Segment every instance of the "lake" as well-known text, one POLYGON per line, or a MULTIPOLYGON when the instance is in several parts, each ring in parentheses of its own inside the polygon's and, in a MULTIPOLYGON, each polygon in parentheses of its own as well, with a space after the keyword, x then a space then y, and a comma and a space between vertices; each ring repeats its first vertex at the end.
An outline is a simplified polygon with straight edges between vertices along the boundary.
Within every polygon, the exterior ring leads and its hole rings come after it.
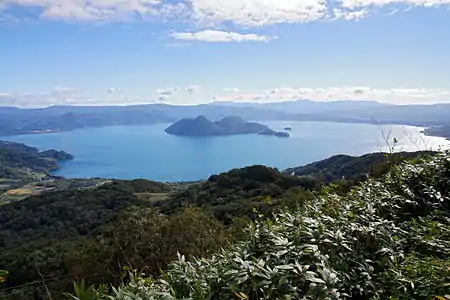
POLYGON ((53 174, 72 178, 84 178, 95 177, 129 179, 144 178, 160 181, 192 181, 206 178, 210 175, 249 165, 261 164, 282 169, 303 165, 338 154, 360 155, 387 149, 381 133, 399 140, 396 150, 413 151, 426 148, 449 147, 449 142, 442 138, 425 136, 419 133, 421 128, 406 126, 389 126, 319 122, 263 122, 274 130, 281 130, 288 125, 292 128, 290 139, 256 135, 241 135, 221 137, 179 137, 166 134, 163 130, 170 124, 162 124, 143 126, 120 126, 84 129, 72 131, 44 134, 0 137, 0 139, 23 143, 42 149, 52 149, 63 150, 74 155, 76 159, 61 164, 62 168, 53 174))

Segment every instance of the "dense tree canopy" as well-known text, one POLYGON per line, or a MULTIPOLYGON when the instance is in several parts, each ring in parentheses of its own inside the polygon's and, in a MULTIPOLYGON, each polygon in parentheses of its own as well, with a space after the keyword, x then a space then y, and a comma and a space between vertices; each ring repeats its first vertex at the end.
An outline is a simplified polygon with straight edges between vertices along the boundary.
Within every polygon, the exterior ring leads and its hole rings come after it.
MULTIPOLYGON (((156 279, 180 253, 187 259, 204 258, 201 262, 209 264, 217 260, 215 253, 222 253, 221 248, 233 247, 237 252, 223 252, 224 258, 239 254, 243 261, 274 251, 275 256, 285 251, 289 255, 300 248, 283 249, 284 245, 272 246, 269 237, 283 240, 303 236, 296 245, 301 248, 307 233, 287 230, 286 219, 301 220, 318 218, 313 212, 339 221, 323 225, 330 232, 343 232, 345 238, 350 229, 346 227, 355 217, 355 212, 341 211, 358 204, 369 222, 377 218, 417 229, 414 249, 404 250, 411 264, 417 264, 417 257, 423 258, 421 273, 434 283, 433 274, 442 269, 424 269, 425 261, 430 266, 446 265, 447 261, 441 259, 443 252, 425 255, 430 249, 424 249, 418 238, 444 227, 437 222, 434 230, 423 225, 432 222, 431 210, 422 205, 410 207, 402 202, 391 205, 390 199, 409 199, 405 192, 412 191, 416 200, 431 194, 448 197, 448 190, 445 181, 449 177, 447 166, 441 166, 442 160, 431 160, 438 170, 425 172, 416 178, 406 171, 410 168, 428 169, 428 164, 408 165, 395 169, 381 181, 368 181, 371 192, 362 198, 354 193, 346 194, 356 181, 349 184, 340 180, 333 185, 324 187, 325 182, 310 176, 292 176, 264 166, 253 166, 212 176, 206 181, 179 185, 159 183, 141 179, 130 181, 115 180, 97 187, 85 188, 81 181, 78 189, 46 193, 0 206, 0 268, 8 271, 0 293, 0 299, 51 299, 63 299, 62 291, 72 291, 72 282, 86 280, 86 284, 122 284, 124 269, 136 269, 156 279), (404 219, 395 220, 400 214, 386 215, 379 212, 371 216, 373 209, 367 206, 383 193, 388 193, 378 207, 387 211, 398 206, 409 210, 401 213, 404 219), (250 231, 242 231, 251 220, 257 221, 250 231), (419 189, 422 181, 430 185, 428 189, 419 189), (279 214, 282 209, 287 209, 293 213, 279 214), (412 255, 412 250, 422 253, 418 256, 412 255), (250 241, 256 248, 247 248, 250 241), (272 221, 260 221, 261 216, 272 221), (347 217, 340 220, 341 213, 347 217), (241 254, 241 250, 252 256, 241 254)), ((366 245, 362 243, 358 253, 375 251, 382 243, 366 245)), ((369 160, 363 157, 357 169, 350 168, 345 172, 359 172, 369 160)), ((215 271, 205 266, 205 273, 214 278, 215 271)), ((365 195, 366 191, 362 185, 355 190, 365 195)), ((335 160, 329 160, 325 165, 336 165, 335 160)), ((167 276, 175 276, 171 267, 167 276)), ((212 282, 197 281, 202 286, 212 282)), ((130 286, 122 290, 128 294, 130 286)), ((227 266, 227 260, 218 260, 227 266)), ((412 277, 418 275, 409 269, 412 277)), ((247 293, 248 285, 241 293, 247 293)), ((270 261, 267 267, 274 268, 270 261)), ((305 223, 302 230, 310 226, 305 223)), ((178 287, 172 288, 179 293, 178 287)), ((145 286, 151 290, 155 287, 145 286)), ((158 289, 166 289, 158 285, 158 289)))
MULTIPOLYGON (((330 193, 305 204, 301 208, 275 214, 274 219, 261 219, 251 224, 244 240, 210 258, 186 259, 181 253, 178 259, 159 280, 149 279, 132 275, 131 281, 110 293, 112 299, 122 300, 130 299, 308 299, 430 299, 436 296, 445 300, 449 291, 450 266, 450 152, 436 157, 419 161, 414 164, 406 163, 394 168, 380 180, 371 179, 358 186, 345 196, 330 193)), ((102 299, 106 293, 95 294, 91 299, 102 299)))

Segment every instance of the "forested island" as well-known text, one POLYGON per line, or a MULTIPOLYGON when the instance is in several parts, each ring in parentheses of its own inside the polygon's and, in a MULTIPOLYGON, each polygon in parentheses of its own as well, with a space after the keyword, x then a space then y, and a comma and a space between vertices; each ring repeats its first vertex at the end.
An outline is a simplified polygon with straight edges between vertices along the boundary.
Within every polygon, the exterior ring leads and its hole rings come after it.
POLYGON ((239 117, 227 117, 215 122, 210 121, 204 116, 199 116, 193 119, 183 119, 169 126, 165 131, 169 134, 183 136, 220 136, 246 134, 255 134, 276 136, 283 137, 289 137, 289 134, 282 132, 277 132, 262 124, 254 122, 248 122, 239 117))

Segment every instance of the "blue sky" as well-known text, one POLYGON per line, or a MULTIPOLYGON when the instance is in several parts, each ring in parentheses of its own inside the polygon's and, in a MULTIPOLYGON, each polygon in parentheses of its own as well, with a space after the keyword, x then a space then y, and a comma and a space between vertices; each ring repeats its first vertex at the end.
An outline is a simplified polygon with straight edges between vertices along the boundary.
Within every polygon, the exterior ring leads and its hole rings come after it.
POLYGON ((149 103, 158 102, 178 104, 204 103, 214 101, 255 101, 259 102, 310 99, 318 101, 341 100, 374 100, 400 104, 450 102, 450 0, 167 0, 0 0, 0 105, 28 107, 39 107, 51 105, 91 105, 149 103))

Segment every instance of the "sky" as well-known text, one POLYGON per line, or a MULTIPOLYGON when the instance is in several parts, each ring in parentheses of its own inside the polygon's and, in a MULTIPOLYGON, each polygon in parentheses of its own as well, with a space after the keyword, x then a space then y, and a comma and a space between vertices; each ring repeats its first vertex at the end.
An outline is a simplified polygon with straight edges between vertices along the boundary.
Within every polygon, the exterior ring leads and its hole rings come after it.
POLYGON ((267 102, 307 99, 317 101, 356 100, 371 100, 396 104, 430 104, 450 101, 450 0, 0 0, 0 106, 37 107, 56 105, 125 105, 147 103, 165 103, 181 105, 207 103, 214 101, 267 102))

